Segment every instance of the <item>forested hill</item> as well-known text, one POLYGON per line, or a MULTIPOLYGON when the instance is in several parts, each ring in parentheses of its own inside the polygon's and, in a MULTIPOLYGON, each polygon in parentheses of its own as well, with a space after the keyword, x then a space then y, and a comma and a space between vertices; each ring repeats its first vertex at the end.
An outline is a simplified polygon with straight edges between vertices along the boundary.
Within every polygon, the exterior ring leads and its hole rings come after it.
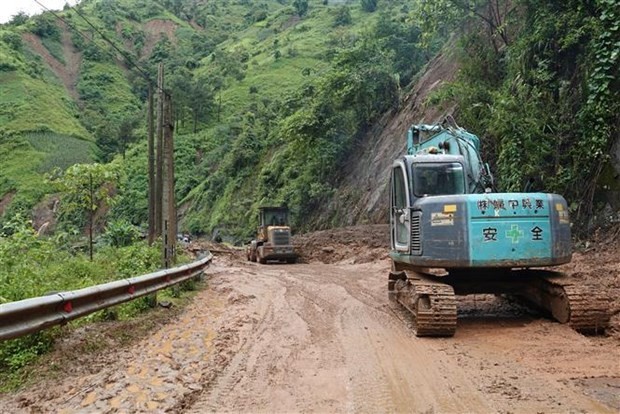
POLYGON ((146 104, 149 79, 154 80, 158 63, 165 63, 166 88, 172 92, 175 122, 177 195, 182 230, 210 234, 216 230, 236 242, 251 235, 259 205, 288 204, 297 230, 385 220, 386 167, 404 146, 404 133, 411 122, 434 122, 452 112, 460 124, 482 137, 485 154, 493 166, 501 189, 518 190, 532 176, 541 189, 566 195, 576 218, 590 217, 597 206, 618 210, 618 171, 614 168, 612 147, 618 136, 619 108, 618 92, 619 16, 616 0, 574 1, 492 1, 286 0, 238 1, 174 0, 84 0, 76 7, 32 17, 17 15, 0 29, 0 225, 18 214, 33 214, 37 228, 45 222, 67 229, 83 229, 84 217, 74 210, 65 186, 52 184, 96 175, 97 187, 111 189, 97 215, 101 223, 129 222, 143 227, 146 220, 146 104))

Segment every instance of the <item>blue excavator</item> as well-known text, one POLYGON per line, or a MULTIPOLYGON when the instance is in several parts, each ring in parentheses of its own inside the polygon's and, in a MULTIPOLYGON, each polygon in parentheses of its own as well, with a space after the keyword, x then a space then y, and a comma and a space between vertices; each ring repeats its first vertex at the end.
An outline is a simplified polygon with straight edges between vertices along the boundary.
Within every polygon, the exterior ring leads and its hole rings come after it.
POLYGON ((488 165, 481 158, 479 137, 459 127, 450 116, 443 123, 435 125, 420 124, 411 126, 407 135, 407 154, 395 160, 391 171, 390 194, 391 203, 390 218, 392 270, 388 282, 388 296, 402 305, 412 313, 416 336, 453 336, 457 323, 457 295, 485 293, 510 296, 524 300, 548 311, 556 320, 584 333, 601 333, 608 326, 610 317, 606 298, 593 287, 583 286, 562 273, 544 268, 571 262, 572 253, 571 230, 567 202, 561 195, 538 192, 506 193, 495 192, 493 178, 488 165))

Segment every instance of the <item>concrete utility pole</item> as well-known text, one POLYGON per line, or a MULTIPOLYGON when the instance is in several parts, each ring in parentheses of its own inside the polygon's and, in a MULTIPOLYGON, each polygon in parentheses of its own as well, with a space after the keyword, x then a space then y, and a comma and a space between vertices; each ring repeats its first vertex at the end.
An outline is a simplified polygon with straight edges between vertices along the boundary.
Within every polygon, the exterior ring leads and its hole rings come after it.
POLYGON ((149 245, 160 235, 163 243, 162 250, 162 264, 164 268, 171 268, 176 262, 176 242, 177 226, 174 171, 174 155, 173 126, 171 95, 164 90, 164 66, 161 62, 158 69, 157 90, 157 112, 156 143, 153 137, 153 96, 152 89, 149 88, 148 136, 149 178, 149 245))
POLYGON ((157 88, 157 105, 156 150, 155 173, 155 190, 154 219, 155 237, 162 236, 162 206, 163 184, 163 118, 164 72, 163 63, 160 63, 158 71, 157 88))
MULTIPOLYGON (((177 224, 175 195, 174 172, 174 151, 172 111, 171 98, 170 94, 166 92, 162 92, 163 104, 162 110, 163 152, 162 185, 162 226, 163 248, 163 265, 166 269, 172 267, 176 262, 176 244, 177 224)), ((163 63, 160 63, 160 71, 163 85, 163 63)))
POLYGON ((94 216, 94 210, 93 206, 95 205, 94 198, 94 193, 92 171, 89 174, 89 207, 88 205, 89 213, 89 258, 92 263, 93 259, 93 238, 94 216))
POLYGON ((155 151, 154 128, 154 123, 153 108, 154 104, 153 89, 149 83, 148 111, 147 116, 148 140, 148 241, 149 245, 152 245, 157 236, 155 221, 156 202, 155 179, 155 151))

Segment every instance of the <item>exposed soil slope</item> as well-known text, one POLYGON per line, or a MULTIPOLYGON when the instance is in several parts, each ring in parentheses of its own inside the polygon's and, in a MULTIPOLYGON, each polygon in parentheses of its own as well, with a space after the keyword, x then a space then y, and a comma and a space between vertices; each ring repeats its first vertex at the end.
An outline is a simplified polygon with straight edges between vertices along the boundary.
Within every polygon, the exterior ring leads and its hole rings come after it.
POLYGON ((22 36, 26 42, 36 53, 42 57, 44 61, 59 80, 61 81, 72 98, 77 101, 79 97, 77 90, 77 84, 80 67, 82 59, 82 54, 74 46, 69 32, 65 24, 61 22, 61 41, 64 63, 55 58, 45 47, 39 37, 31 33, 26 33, 22 36))
MULTIPOLYGON (((441 108, 425 105, 431 93, 438 91, 440 87, 453 80, 458 70, 456 59, 447 52, 438 55, 429 62, 422 75, 403 98, 400 107, 384 115, 363 138, 344 166, 342 182, 324 211, 317 212, 317 228, 329 228, 335 226, 348 226, 356 224, 383 223, 387 221, 387 210, 389 175, 392 162, 406 153, 406 132, 411 125, 417 123, 435 123, 454 112, 454 108, 441 108)), ((446 52, 452 48, 445 47, 446 52)))
POLYGON ((175 34, 177 26, 173 21, 161 19, 152 19, 144 24, 144 30, 146 34, 146 39, 144 47, 140 54, 143 56, 150 56, 155 45, 159 40, 165 36, 168 39, 173 43, 177 42, 175 34))

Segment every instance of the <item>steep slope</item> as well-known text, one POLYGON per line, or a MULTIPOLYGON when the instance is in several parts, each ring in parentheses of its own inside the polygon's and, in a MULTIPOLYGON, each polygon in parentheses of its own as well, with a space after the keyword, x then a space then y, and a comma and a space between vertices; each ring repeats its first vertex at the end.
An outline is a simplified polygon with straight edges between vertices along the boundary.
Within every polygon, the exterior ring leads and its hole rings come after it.
MULTIPOLYGON (((255 209, 262 204, 287 204, 292 209, 295 229, 305 231, 349 224, 386 222, 388 172, 392 160, 404 152, 406 130, 413 122, 435 122, 455 110, 456 104, 433 107, 433 93, 456 77, 454 50, 460 50, 479 66, 462 64, 470 78, 462 77, 442 94, 460 102, 461 121, 493 145, 488 158, 495 166, 503 147, 512 150, 510 138, 524 125, 517 116, 513 126, 496 117, 493 131, 489 126, 491 104, 501 108, 513 82, 509 76, 488 87, 475 69, 483 66, 498 77, 506 75, 505 50, 484 51, 484 39, 473 38, 450 46, 418 73, 436 49, 430 48, 416 9, 418 2, 379 2, 376 10, 368 12, 362 2, 309 0, 307 10, 300 9, 301 2, 267 1, 204 1, 84 0, 78 7, 61 12, 65 21, 59 22, 51 16, 0 29, 1 81, 0 134, 11 139, 0 143, 14 168, 0 172, 0 196, 6 206, 20 201, 24 176, 8 145, 20 145, 22 158, 33 160, 27 175, 30 182, 52 165, 49 148, 58 153, 62 136, 96 142, 98 160, 109 161, 120 153, 127 156, 122 162, 128 178, 125 188, 119 190, 124 211, 117 212, 139 225, 146 221, 145 134, 146 72, 152 79, 160 62, 166 63, 166 82, 173 95, 177 152, 177 191, 182 230, 208 234, 220 228, 230 241, 242 242, 255 226, 255 209), (458 82, 474 86, 477 93, 458 93, 458 82), (109 45, 108 40, 123 49, 122 53, 109 45)), ((531 143, 555 140, 538 120, 538 107, 531 108, 531 143)), ((550 160, 522 146, 508 155, 525 158, 530 170, 550 160)), ((550 189, 564 194, 560 186, 573 186, 567 168, 557 162, 567 176, 552 174, 550 189)), ((505 176, 516 169, 496 169, 496 176, 505 176)), ((432 42, 437 49, 442 43, 439 35, 432 42)), ((31 197, 30 205, 42 194, 39 190, 31 197)), ((539 6, 530 5, 532 17, 539 6)), ((559 118, 549 125, 564 125, 559 118)), ((511 28, 517 33, 521 27, 518 23, 511 28)), ((515 188, 520 177, 511 177, 515 188)), ((562 116, 575 118, 569 110, 562 116)), ((515 68, 515 79, 523 79, 515 68)))
POLYGON ((32 33, 24 33, 22 37, 25 43, 38 55, 42 57, 44 62, 54 74, 62 83, 67 91, 74 101, 79 101, 79 95, 77 91, 77 86, 79 71, 83 56, 82 52, 76 49, 73 43, 68 29, 65 23, 61 21, 57 24, 62 28, 60 42, 62 46, 62 62, 48 50, 40 37, 32 33))
POLYGON ((276 12, 225 42, 220 49, 203 60, 195 72, 195 78, 208 83, 221 77, 224 87, 215 94, 215 110, 209 114, 219 122, 210 121, 207 128, 193 136, 180 134, 177 141, 184 149, 177 161, 189 167, 179 170, 181 227, 191 232, 211 234, 217 228, 229 241, 240 242, 246 239, 255 225, 256 207, 267 204, 287 204, 292 208, 295 229, 310 230, 313 225, 311 218, 324 201, 323 196, 333 191, 341 160, 346 157, 352 143, 360 137, 363 126, 374 122, 386 107, 396 104, 398 74, 406 83, 424 62, 417 47, 419 33, 415 25, 403 24, 405 16, 396 5, 386 4, 382 13, 366 13, 353 1, 349 10, 312 1, 310 12, 301 20, 290 7, 276 12), (350 12, 350 23, 338 25, 333 16, 343 10, 350 12), (194 154, 185 154, 193 146, 194 154), (404 68, 394 65, 397 60, 404 68))
POLYGON ((458 70, 458 64, 453 55, 449 52, 452 48, 448 46, 429 63, 416 81, 409 86, 409 91, 405 93, 398 108, 384 115, 365 135, 348 159, 342 170, 343 180, 329 203, 316 214, 316 228, 323 228, 372 223, 386 223, 388 219, 388 207, 389 177, 392 161, 406 152, 406 131, 412 124, 421 122, 433 123, 454 112, 454 107, 443 108, 428 103, 429 97, 447 83, 453 80, 458 70))

